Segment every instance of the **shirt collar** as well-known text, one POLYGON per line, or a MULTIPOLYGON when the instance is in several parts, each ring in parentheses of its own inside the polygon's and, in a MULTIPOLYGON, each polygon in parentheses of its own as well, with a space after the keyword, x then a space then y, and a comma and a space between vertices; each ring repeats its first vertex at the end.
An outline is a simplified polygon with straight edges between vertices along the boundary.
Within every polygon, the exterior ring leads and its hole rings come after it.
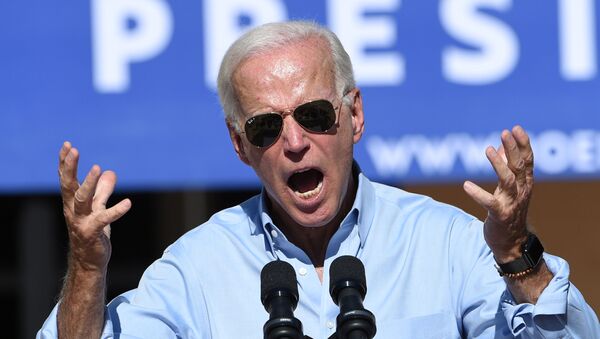
POLYGON ((356 196, 351 212, 355 210, 358 212, 358 216, 357 223, 361 246, 364 247, 374 218, 376 207, 376 200, 375 191, 372 182, 361 172, 358 173, 358 187, 356 196))
MULTIPOLYGON (((352 169, 354 177, 358 179, 358 186, 354 202, 350 210, 342 222, 342 226, 350 222, 357 225, 361 248, 364 247, 369 232, 375 213, 375 191, 372 183, 362 172, 357 162, 354 160, 352 169)), ((274 251, 272 231, 275 231, 282 236, 278 241, 288 241, 283 239, 283 233, 275 226, 269 213, 267 207, 267 194, 264 186, 261 191, 258 203, 257 215, 251 228, 251 232, 255 235, 263 233, 267 239, 272 251, 274 251)))

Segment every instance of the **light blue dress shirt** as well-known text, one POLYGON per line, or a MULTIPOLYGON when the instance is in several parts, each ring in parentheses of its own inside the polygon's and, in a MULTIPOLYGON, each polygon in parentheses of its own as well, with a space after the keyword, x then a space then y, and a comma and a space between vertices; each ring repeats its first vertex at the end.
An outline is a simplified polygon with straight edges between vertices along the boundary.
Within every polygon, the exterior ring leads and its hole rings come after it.
MULTIPOLYGON (((277 259, 288 261, 297 272, 299 303, 294 315, 303 322, 304 334, 315 338, 328 338, 335 330, 335 321, 339 311, 329 295, 329 266, 337 256, 354 255, 365 263, 368 291, 363 305, 377 316, 377 338, 501 338, 514 336, 544 338, 600 338, 600 326, 594 312, 585 302, 579 291, 568 281, 569 267, 563 259, 547 254, 543 255, 554 277, 535 304, 516 304, 495 269, 492 255, 483 238, 482 223, 460 210, 425 197, 369 181, 364 175, 359 174, 359 186, 353 207, 328 245, 322 285, 306 253, 287 240, 265 210, 264 193, 234 207, 219 212, 204 224, 187 233, 165 250, 164 255, 146 270, 137 288, 113 299, 107 307, 103 338, 262 338, 262 327, 269 317, 260 301, 260 271, 267 262, 277 259)), ((56 306, 38 334, 38 338, 56 338, 56 306)))

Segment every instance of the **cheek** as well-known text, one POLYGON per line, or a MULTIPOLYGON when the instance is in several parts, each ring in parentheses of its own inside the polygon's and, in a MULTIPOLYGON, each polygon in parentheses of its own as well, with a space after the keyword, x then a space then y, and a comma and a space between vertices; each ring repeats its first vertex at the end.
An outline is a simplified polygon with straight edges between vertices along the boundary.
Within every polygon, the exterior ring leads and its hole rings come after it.
POLYGON ((278 157, 268 154, 264 152, 252 152, 252 156, 249 156, 251 166, 259 177, 263 185, 273 187, 274 190, 278 183, 276 179, 278 176, 278 170, 277 163, 279 162, 278 157))
POLYGON ((245 154, 248 160, 249 164, 253 169, 258 170, 263 162, 266 160, 265 151, 258 148, 251 144, 244 136, 243 145, 245 150, 245 154))
POLYGON ((343 159, 348 157, 352 158, 352 154, 354 145, 354 141, 353 134, 347 132, 341 133, 337 137, 337 142, 333 145, 333 149, 329 152, 334 157, 338 159, 343 159))

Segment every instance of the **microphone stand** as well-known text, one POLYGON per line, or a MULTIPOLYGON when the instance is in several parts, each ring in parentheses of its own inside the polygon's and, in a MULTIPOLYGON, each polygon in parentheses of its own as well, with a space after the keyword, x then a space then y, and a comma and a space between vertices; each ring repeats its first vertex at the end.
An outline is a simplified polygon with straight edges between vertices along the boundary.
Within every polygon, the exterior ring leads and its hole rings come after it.
POLYGON ((279 290, 277 291, 272 291, 270 295, 265 299, 265 304, 267 304, 270 314, 270 318, 263 326, 264 339, 303 339, 302 323, 293 314, 294 305, 289 302, 294 299, 297 303, 297 295, 286 290, 279 290))
POLYGON ((329 339, 370 339, 374 337, 376 333, 376 323, 374 314, 368 310, 364 308, 362 303, 367 291, 365 272, 364 266, 360 260, 352 256, 342 256, 335 259, 330 266, 330 293, 334 302, 340 307, 340 312, 336 319, 337 323, 337 331, 329 339))

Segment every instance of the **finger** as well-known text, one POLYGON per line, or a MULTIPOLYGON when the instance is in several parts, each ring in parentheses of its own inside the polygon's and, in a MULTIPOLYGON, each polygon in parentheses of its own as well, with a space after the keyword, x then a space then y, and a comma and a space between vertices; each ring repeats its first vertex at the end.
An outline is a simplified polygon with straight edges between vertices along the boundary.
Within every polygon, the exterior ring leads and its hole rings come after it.
POLYGON ((525 163, 523 159, 517 142, 511 132, 504 130, 501 137, 507 159, 507 163, 508 167, 514 174, 517 181, 517 184, 521 185, 525 184, 525 163))
POLYGON ((124 199, 117 204, 110 208, 102 211, 98 215, 97 219, 100 223, 102 227, 104 227, 112 223, 122 217, 126 213, 128 212, 131 207, 131 201, 128 199, 124 199))
POLYGON ((463 188, 468 195, 476 202, 481 206, 489 211, 495 209, 496 204, 496 200, 493 195, 474 183, 470 181, 464 181, 463 188))
POLYGON ((506 163, 508 162, 504 147, 501 143, 500 146, 498 148, 497 152, 502 159, 504 163, 506 163))
POLYGON ((529 136, 526 132, 521 126, 518 125, 513 128, 512 132, 515 139, 519 148, 521 155, 522 160, 523 158, 525 171, 527 177, 531 178, 533 177, 534 161, 534 156, 529 136))
POLYGON ((72 202, 75 192, 79 187, 77 176, 77 169, 79 157, 79 151, 75 148, 70 148, 64 160, 63 168, 60 172, 60 179, 62 196, 64 202, 69 204, 72 202))
POLYGON ((64 166, 64 162, 67 155, 72 146, 70 142, 66 141, 65 141, 62 146, 59 152, 59 175, 61 175, 63 166, 64 166))
MULTIPOLYGON (((70 150, 72 146, 70 142, 66 141, 65 141, 62 146, 59 152, 59 161, 58 172, 60 184, 61 191, 64 191, 63 188, 63 183, 64 183, 63 179, 65 163, 65 159, 70 150)), ((63 202, 64 200, 64 192, 63 193, 63 202)))
POLYGON ((76 214, 85 215, 92 213, 92 203, 97 184, 99 179, 101 170, 98 165, 94 165, 88 173, 83 183, 75 193, 74 198, 74 210, 76 214))
POLYGON ((117 178, 115 173, 111 171, 106 171, 102 173, 99 179, 94 196, 92 208, 96 210, 104 209, 109 198, 112 194, 114 190, 116 184, 117 178))
POLYGON ((486 155, 492 166, 498 178, 499 187, 503 190, 511 192, 516 192, 515 181, 515 175, 509 168, 507 164, 502 157, 494 148, 490 146, 486 150, 486 155))

